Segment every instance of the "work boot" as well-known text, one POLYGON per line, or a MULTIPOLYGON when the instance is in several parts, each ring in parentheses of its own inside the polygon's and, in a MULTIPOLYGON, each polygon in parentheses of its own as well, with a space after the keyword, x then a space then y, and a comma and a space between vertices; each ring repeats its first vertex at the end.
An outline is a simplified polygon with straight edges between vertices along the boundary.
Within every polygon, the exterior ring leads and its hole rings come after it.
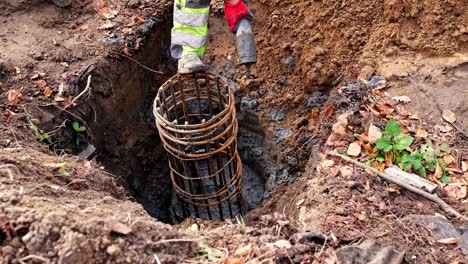
POLYGON ((199 56, 189 54, 191 55, 186 55, 182 57, 178 60, 178 72, 181 74, 186 74, 200 72, 205 70, 205 66, 199 56))

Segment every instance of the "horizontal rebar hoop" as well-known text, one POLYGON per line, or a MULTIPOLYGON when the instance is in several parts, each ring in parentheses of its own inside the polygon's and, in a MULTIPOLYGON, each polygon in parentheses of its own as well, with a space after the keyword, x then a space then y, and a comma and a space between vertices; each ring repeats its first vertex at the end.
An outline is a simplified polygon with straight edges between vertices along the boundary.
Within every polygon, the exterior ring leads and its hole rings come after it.
POLYGON ((184 217, 193 216, 200 218, 214 220, 221 220, 232 218, 241 213, 242 197, 241 193, 242 165, 237 149, 237 139, 238 125, 236 115, 234 94, 225 81, 209 73, 196 73, 198 74, 183 75, 177 74, 160 87, 154 103, 154 113, 158 130, 165 148, 169 155, 170 176, 178 201, 181 205, 184 217))

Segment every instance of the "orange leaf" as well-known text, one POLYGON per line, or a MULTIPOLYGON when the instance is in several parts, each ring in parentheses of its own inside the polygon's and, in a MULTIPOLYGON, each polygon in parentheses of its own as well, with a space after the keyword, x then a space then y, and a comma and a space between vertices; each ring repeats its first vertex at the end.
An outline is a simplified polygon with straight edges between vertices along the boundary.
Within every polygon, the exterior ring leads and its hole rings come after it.
POLYGON ((49 97, 52 93, 52 89, 48 86, 46 86, 44 90, 44 96, 49 97))
POLYGON ((225 259, 223 263, 226 264, 244 264, 244 261, 242 259, 235 257, 231 257, 233 258, 229 258, 225 259))
POLYGON ((391 153, 385 153, 385 165, 386 167, 390 167, 393 166, 392 158, 390 154, 391 153))
POLYGON ((333 105, 331 105, 327 107, 324 113, 324 115, 326 118, 330 117, 333 113, 334 109, 333 105))
POLYGON ((378 167, 379 171, 383 172, 385 169, 385 163, 378 163, 378 167))
POLYGON ((139 24, 143 24, 145 21, 145 19, 141 17, 138 17, 137 20, 138 25, 139 24))
POLYGON ((318 114, 316 113, 312 113, 310 114, 310 118, 312 118, 314 120, 318 120, 319 118, 318 114))
POLYGON ((47 84, 45 80, 39 79, 41 80, 36 80, 32 82, 32 83, 41 88, 44 88, 47 84))
POLYGON ((43 166, 48 167, 55 169, 63 169, 65 167, 66 163, 62 163, 50 162, 46 162, 48 163, 44 163, 43 166))
POLYGON ((14 115, 15 115, 17 114, 7 109, 4 114, 6 117, 6 122, 10 122, 14 115))
POLYGON ((371 153, 373 150, 372 146, 368 143, 367 144, 363 144, 364 149, 369 153, 371 153))

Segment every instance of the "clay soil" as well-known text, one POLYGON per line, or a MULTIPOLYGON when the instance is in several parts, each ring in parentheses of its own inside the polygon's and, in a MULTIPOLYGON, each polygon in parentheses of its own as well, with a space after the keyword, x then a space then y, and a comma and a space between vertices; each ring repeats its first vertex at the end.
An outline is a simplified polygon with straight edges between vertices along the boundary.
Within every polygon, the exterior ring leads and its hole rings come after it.
MULTIPOLYGON (((403 263, 466 263, 466 257, 456 243, 438 243, 430 226, 413 221, 410 215, 444 215, 455 227, 468 224, 445 213, 433 203, 356 168, 351 179, 333 170, 320 169, 330 147, 325 144, 338 115, 351 109, 357 112, 368 99, 367 94, 342 95, 340 88, 357 82, 364 68, 386 79, 386 89, 380 95, 386 98, 404 95, 413 99, 404 108, 418 118, 414 124, 425 129, 434 140, 447 143, 457 151, 458 161, 467 161, 467 141, 460 131, 468 131, 468 11, 465 0, 354 1, 266 0, 251 1, 259 58, 250 81, 243 76, 243 67, 236 63, 235 41, 222 16, 221 1, 213 1, 209 43, 205 59, 211 71, 236 83, 241 115, 246 112, 256 122, 248 122, 262 137, 277 171, 263 179, 267 190, 262 204, 237 222, 211 222, 198 219, 188 219, 176 225, 170 225, 170 216, 159 212, 170 206, 171 196, 153 195, 169 192, 170 182, 164 177, 153 179, 155 174, 164 175, 166 162, 151 112, 151 104, 158 87, 175 73, 176 63, 169 54, 172 1, 73 0, 71 6, 59 9, 52 1, 34 0, 2 0, 0 4, 0 239, 0 263, 243 263, 332 263, 345 262, 336 253, 346 246, 369 238, 404 254, 403 263), (458 129, 441 120, 441 113, 436 104, 455 113, 458 129), (85 126, 85 131, 79 133, 73 129, 73 121, 85 126), (314 232, 316 239, 300 239, 303 232, 314 232), (91 145, 97 149, 90 157, 84 149, 91 145), (82 93, 89 79, 91 84, 89 90, 82 93), (335 112, 323 115, 332 105, 335 112)), ((452 198, 442 189, 437 193, 463 215, 468 215, 467 195, 461 199, 452 198)), ((353 126, 364 127, 368 119, 356 117, 353 126)), ((383 128, 383 117, 374 117, 373 122, 383 128)), ((342 166, 344 162, 334 158, 335 167, 342 166)), ((356 258, 348 263, 366 263, 356 258)))

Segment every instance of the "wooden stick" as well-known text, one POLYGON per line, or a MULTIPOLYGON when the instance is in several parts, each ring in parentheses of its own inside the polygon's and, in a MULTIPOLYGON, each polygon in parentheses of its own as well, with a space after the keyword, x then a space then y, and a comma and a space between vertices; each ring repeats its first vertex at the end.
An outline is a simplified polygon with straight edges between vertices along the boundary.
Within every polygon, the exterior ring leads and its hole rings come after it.
POLYGON ((386 180, 396 184, 406 189, 427 199, 439 205, 440 208, 447 213, 452 215, 463 220, 468 221, 468 217, 465 216, 459 213, 453 208, 437 196, 437 194, 431 194, 410 185, 404 182, 402 182, 397 179, 391 177, 386 174, 381 172, 374 168, 355 160, 345 156, 333 151, 329 151, 326 155, 332 156, 339 157, 346 161, 354 164, 355 165, 364 169, 368 169, 370 170, 380 177, 386 180))

